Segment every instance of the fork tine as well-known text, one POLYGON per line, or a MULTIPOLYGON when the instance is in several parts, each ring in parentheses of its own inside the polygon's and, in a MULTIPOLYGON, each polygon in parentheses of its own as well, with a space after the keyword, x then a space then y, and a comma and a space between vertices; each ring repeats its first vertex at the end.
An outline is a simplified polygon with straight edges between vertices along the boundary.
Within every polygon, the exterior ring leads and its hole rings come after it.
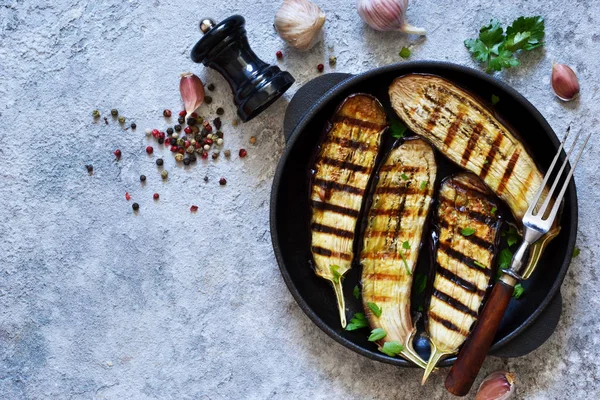
POLYGON ((578 162, 590 138, 592 133, 590 132, 586 138, 577 155, 572 167, 569 172, 560 192, 558 196, 550 214, 547 220, 549 221, 553 221, 557 213, 563 197, 565 193, 569 183, 573 175, 578 162))
MULTIPOLYGON (((550 190, 547 195, 545 200, 536 215, 540 215, 542 219, 546 212, 547 207, 551 200, 555 190, 569 161, 569 159, 575 147, 580 136, 582 131, 579 130, 572 144, 560 169, 555 178, 550 190)), ((560 154, 560 151, 557 153, 560 154)))
POLYGON ((561 142, 558 150, 539 188, 532 200, 526 213, 526 214, 533 215, 533 210, 534 212, 535 207, 539 201, 548 180, 554 168, 559 157, 570 132, 570 126, 569 126, 565 135, 561 142))

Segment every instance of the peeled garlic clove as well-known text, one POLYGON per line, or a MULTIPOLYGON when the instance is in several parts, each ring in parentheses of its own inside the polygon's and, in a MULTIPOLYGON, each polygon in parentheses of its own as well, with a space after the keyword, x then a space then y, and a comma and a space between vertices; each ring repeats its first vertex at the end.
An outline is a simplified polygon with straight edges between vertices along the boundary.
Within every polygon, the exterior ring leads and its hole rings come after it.
POLYGON ((485 378, 479 388, 475 400, 505 400, 510 398, 514 391, 515 376, 513 374, 503 371, 496 371, 485 378))
POLYGON ((184 107, 188 116, 196 110, 202 103, 204 99, 205 93, 203 84, 199 77, 191 73, 185 73, 181 75, 180 86, 180 93, 184 103, 184 107))
POLYGON ((362 20, 374 29, 381 31, 399 31, 411 34, 422 35, 427 34, 424 29, 412 26, 405 21, 405 16, 408 5, 408 0, 357 0, 357 10, 362 20))
POLYGON ((571 68, 564 64, 553 64, 551 80, 552 87, 558 98, 564 101, 569 101, 575 98, 580 91, 580 88, 577 76, 571 68))
POLYGON ((292 46, 300 50, 310 50, 321 38, 320 34, 326 18, 319 6, 307 0, 285 0, 275 15, 275 27, 280 37, 292 46))

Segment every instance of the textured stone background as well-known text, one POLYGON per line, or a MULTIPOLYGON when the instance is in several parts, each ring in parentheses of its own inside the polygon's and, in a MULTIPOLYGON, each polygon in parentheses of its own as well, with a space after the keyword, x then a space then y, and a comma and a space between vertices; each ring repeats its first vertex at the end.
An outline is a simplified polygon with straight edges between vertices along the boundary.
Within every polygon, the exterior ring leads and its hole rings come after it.
MULTIPOLYGON (((594 71, 600 70, 600 3, 596 1, 412 1, 409 10, 409 21, 430 31, 425 41, 395 33, 378 33, 363 26, 351 0, 319 1, 327 16, 325 43, 304 54, 288 49, 273 32, 272 19, 279 1, 166 1, 0 0, 0 237, 0 397, 4 399, 319 399, 450 398, 443 388, 443 374, 437 373, 424 388, 419 385, 421 371, 400 369, 363 358, 335 343, 313 325, 297 306, 282 281, 272 252, 268 228, 269 191, 274 171, 283 148, 282 115, 295 89, 318 74, 314 67, 334 53, 339 58, 335 71, 355 73, 400 60, 397 54, 401 46, 412 45, 412 59, 444 60, 475 66, 462 43, 493 17, 507 23, 519 16, 540 14, 546 17, 547 47, 522 56, 522 67, 497 75, 531 100, 559 133, 572 121, 574 128, 598 129, 598 81, 594 71), (188 52, 199 37, 197 22, 203 15, 222 19, 236 12, 245 15, 252 48, 268 62, 275 62, 275 52, 282 48, 286 58, 281 64, 298 79, 293 89, 259 118, 235 129, 229 123, 233 114, 229 90, 219 75, 191 62, 188 52), (176 166, 170 154, 164 154, 170 181, 161 182, 153 157, 146 156, 143 127, 167 127, 160 114, 164 107, 179 110, 178 73, 190 70, 217 85, 214 104, 201 110, 207 114, 221 104, 225 107, 226 148, 248 147, 248 158, 203 162, 192 168, 176 166), (548 82, 552 59, 572 65, 581 78, 582 100, 566 105, 554 99, 548 82), (90 111, 97 107, 104 113, 114 107, 139 125, 137 132, 123 131, 112 119, 109 126, 91 121, 90 111), (127 190, 142 207, 136 216, 123 195, 127 190), (111 152, 118 147, 123 151, 122 161, 115 162, 111 152), (83 165, 93 163, 96 172, 89 177, 83 165), (220 175, 230 180, 225 188, 217 184, 220 175), (247 144, 251 134, 259 137, 257 146, 247 144), (142 172, 149 178, 143 187, 137 179, 142 172), (191 203, 201 207, 197 214, 189 213, 191 203), (162 195, 158 203, 150 198, 155 190, 162 195)), ((504 367, 518 374, 518 399, 599 398, 600 284, 596 270, 600 239, 598 204, 598 140, 595 136, 576 176, 580 199, 579 257, 574 260, 562 289, 565 300, 562 319, 556 332, 544 346, 524 358, 507 360, 490 357, 484 365, 485 373, 504 367)))

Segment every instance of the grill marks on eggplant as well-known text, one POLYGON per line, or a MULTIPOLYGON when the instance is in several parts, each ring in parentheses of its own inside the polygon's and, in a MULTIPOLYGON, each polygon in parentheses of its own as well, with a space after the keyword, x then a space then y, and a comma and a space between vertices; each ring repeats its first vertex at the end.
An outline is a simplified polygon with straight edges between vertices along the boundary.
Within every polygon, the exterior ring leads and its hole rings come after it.
POLYGON ((445 79, 436 76, 409 74, 395 80, 389 89, 392 105, 396 112, 407 124, 411 130, 427 139, 451 160, 479 176, 493 192, 506 202, 517 219, 522 218, 541 183, 543 178, 530 155, 526 152, 522 144, 486 109, 470 95, 445 79))
POLYGON ((492 264, 496 250, 496 241, 499 227, 498 218, 490 211, 498 205, 491 199, 491 193, 476 176, 470 173, 460 173, 444 180, 440 190, 438 208, 436 214, 436 224, 438 241, 435 254, 436 273, 433 284, 433 291, 427 312, 427 329, 433 349, 424 380, 442 357, 457 352, 468 335, 477 316, 492 275, 492 264), (463 228, 475 228, 475 234, 466 237, 461 233, 463 228))
POLYGON ((342 102, 332 119, 332 123, 319 149, 313 169, 311 200, 311 247, 316 274, 332 283, 335 290, 342 328, 346 326, 345 307, 342 289, 342 277, 350 269, 353 258, 353 245, 357 222, 363 202, 363 197, 372 172, 379 148, 381 136, 387 127, 387 118, 382 106, 373 96, 358 94, 349 97, 342 102))
POLYGON ((411 343, 415 331, 410 313, 410 294, 412 283, 412 272, 416 265, 424 226, 430 206, 437 169, 433 151, 430 145, 421 139, 408 139, 401 145, 391 151, 380 170, 370 209, 367 216, 367 223, 360 259, 362 266, 362 298, 367 317, 372 328, 382 328, 388 335, 378 343, 382 346, 385 341, 396 341, 404 346, 402 356, 422 367, 426 364, 415 352, 411 343), (371 302, 376 304, 383 310, 380 317, 375 316, 367 305, 371 302), (402 246, 405 242, 409 243, 408 250, 402 246))

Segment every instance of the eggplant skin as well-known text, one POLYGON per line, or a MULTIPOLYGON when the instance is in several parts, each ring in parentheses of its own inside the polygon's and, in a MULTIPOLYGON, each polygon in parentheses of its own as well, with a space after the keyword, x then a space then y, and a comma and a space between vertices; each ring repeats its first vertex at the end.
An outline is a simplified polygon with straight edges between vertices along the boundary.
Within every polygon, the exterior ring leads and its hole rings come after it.
POLYGON ((424 227, 431 205, 437 170, 433 149, 428 143, 419 138, 406 139, 401 145, 393 149, 379 170, 378 176, 368 217, 360 260, 363 268, 361 277, 363 305, 371 328, 382 328, 387 334, 380 345, 387 341, 396 341, 406 348, 400 355, 425 367, 412 348, 411 340, 415 331, 410 312, 410 295, 413 278, 412 274, 416 266, 424 227), (370 309, 369 303, 374 303, 383 311, 378 318, 370 309))
POLYGON ((461 173, 445 179, 440 188, 438 206, 435 218, 438 242, 435 253, 435 275, 432 294, 427 312, 427 333, 438 352, 446 354, 456 353, 465 340, 478 316, 480 307, 492 277, 492 267, 497 248, 497 238, 500 223, 495 211, 498 205, 493 195, 480 179, 470 173, 461 173), (476 230, 472 235, 464 235, 464 228, 476 230))
POLYGON ((363 198, 372 173, 379 149, 382 134, 387 128, 387 116, 382 106, 376 98, 365 94, 355 94, 345 99, 332 118, 330 127, 318 150, 313 169, 311 197, 311 248, 316 274, 332 283, 337 297, 341 323, 345 327, 345 306, 342 292, 341 279, 350 268, 354 257, 353 246, 356 226, 363 202, 363 198))
POLYGON ((470 94, 445 79, 430 75, 409 74, 395 79, 388 90, 392 105, 397 114, 408 126, 414 132, 430 141, 433 145, 454 162, 479 176, 496 195, 507 203, 516 218, 521 220, 534 197, 543 180, 543 176, 519 140, 483 106, 470 94))

